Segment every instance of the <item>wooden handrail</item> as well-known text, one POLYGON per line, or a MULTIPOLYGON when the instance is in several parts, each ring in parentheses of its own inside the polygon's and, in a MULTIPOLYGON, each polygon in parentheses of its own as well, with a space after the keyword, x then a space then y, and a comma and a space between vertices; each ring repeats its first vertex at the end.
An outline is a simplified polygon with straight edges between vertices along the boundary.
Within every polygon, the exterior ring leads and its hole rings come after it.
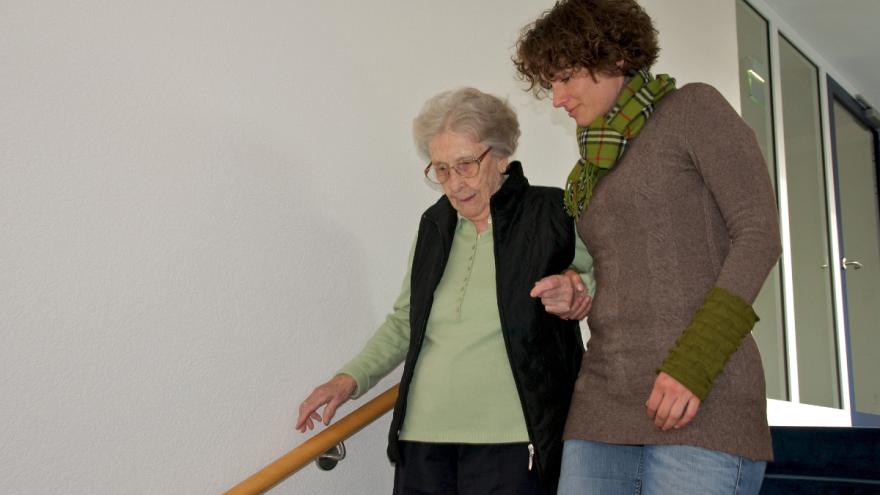
POLYGON ((398 384, 389 389, 311 438, 226 492, 225 495, 249 495, 262 494, 291 476, 325 452, 356 433, 392 409, 398 396, 398 384))

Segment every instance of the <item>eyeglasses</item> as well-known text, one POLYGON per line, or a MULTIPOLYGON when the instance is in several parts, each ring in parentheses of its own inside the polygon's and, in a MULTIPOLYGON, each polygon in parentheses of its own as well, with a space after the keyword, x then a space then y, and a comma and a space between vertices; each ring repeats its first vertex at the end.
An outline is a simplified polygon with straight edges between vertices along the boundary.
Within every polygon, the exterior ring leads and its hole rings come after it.
POLYGON ((475 176, 479 173, 481 163, 487 154, 491 151, 492 147, 488 147, 479 157, 473 157, 461 160, 451 166, 445 163, 429 163, 424 172, 427 179, 431 182, 437 184, 441 184, 446 182, 450 177, 452 169, 462 178, 471 178, 475 176))

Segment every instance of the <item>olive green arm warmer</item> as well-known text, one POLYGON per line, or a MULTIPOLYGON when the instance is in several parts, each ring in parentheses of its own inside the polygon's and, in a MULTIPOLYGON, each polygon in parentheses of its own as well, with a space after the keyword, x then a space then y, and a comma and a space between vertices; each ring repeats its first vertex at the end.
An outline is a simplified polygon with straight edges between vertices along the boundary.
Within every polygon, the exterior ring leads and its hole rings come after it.
POLYGON ((759 319, 749 304, 739 297, 719 287, 714 287, 707 292, 704 302, 666 357, 657 372, 664 372, 673 377, 703 401, 711 390, 715 378, 723 369, 728 359, 739 347, 744 337, 750 333, 754 325, 759 319))

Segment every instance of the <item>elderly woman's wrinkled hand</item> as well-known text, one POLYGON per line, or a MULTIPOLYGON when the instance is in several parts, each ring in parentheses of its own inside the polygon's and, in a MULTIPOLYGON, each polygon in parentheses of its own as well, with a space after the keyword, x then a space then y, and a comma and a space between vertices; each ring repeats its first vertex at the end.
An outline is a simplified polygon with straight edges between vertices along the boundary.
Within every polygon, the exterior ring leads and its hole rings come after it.
POLYGON ((330 423, 338 407, 349 399, 358 385, 352 376, 344 374, 340 374, 316 388, 300 406, 296 429, 303 433, 314 428, 314 421, 322 421, 326 427, 330 423), (317 411, 322 405, 326 405, 321 416, 317 411))
POLYGON ((562 274, 545 277, 538 281, 530 292, 531 297, 540 298, 547 312, 566 320, 580 320, 585 318, 591 307, 592 299, 587 293, 582 280, 578 274, 572 270, 568 270, 562 274))

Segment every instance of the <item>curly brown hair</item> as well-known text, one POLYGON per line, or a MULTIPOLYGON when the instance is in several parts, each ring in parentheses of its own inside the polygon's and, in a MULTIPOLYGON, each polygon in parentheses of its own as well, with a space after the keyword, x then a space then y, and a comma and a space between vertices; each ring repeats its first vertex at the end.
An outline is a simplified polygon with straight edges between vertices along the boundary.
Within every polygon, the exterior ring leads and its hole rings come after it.
POLYGON ((544 96, 556 74, 564 70, 585 68, 594 76, 598 73, 631 75, 642 69, 649 70, 656 60, 659 52, 657 33, 649 16, 635 0, 562 0, 535 21, 524 28, 516 45, 517 52, 513 59, 520 77, 538 97, 544 96), (623 65, 617 66, 622 59, 623 65))

